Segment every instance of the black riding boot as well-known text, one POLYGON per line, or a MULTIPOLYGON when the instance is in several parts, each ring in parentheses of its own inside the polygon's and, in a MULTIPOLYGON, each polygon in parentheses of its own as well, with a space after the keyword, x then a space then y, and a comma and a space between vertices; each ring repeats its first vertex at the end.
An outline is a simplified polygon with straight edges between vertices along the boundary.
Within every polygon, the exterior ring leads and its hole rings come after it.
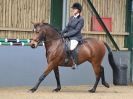
POLYGON ((76 69, 77 66, 75 62, 75 50, 72 50, 71 53, 73 64, 72 69, 76 69))
POLYGON ((66 53, 65 64, 69 64, 68 63, 71 57, 71 53, 69 49, 66 53))
POLYGON ((65 64, 68 64, 70 59, 72 59, 73 64, 72 69, 75 69, 77 67, 75 61, 74 57, 75 58, 74 54, 75 56, 74 51, 70 51, 70 50, 65 53, 67 53, 66 56, 65 60, 65 64))

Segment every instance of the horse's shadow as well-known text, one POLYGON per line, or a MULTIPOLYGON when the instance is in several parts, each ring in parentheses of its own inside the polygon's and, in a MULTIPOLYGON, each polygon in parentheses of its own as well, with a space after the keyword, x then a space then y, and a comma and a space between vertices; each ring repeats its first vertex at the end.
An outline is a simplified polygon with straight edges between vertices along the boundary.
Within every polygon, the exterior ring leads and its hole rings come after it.
MULTIPOLYGON (((89 92, 89 90, 62 90, 59 92, 53 92, 56 93, 76 93, 79 94, 77 93, 89 94, 93 94, 93 93, 89 92)), ((115 93, 113 94, 118 93, 124 93, 122 92, 113 90, 111 91, 104 90, 106 91, 103 90, 101 91, 96 91, 94 94, 96 94, 99 93, 97 94, 106 93, 115 93)))

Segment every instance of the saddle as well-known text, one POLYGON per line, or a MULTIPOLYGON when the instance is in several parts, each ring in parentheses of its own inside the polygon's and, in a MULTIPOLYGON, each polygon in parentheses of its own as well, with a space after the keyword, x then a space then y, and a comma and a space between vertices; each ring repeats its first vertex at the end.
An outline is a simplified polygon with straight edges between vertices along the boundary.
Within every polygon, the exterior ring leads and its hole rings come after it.
POLYGON ((68 58, 70 60, 66 63, 63 64, 67 65, 71 59, 71 55, 72 56, 75 63, 76 64, 78 65, 78 51, 79 47, 82 43, 83 42, 79 42, 76 48, 72 51, 70 51, 70 41, 67 37, 65 40, 64 38, 65 43, 64 47, 66 58, 68 58))

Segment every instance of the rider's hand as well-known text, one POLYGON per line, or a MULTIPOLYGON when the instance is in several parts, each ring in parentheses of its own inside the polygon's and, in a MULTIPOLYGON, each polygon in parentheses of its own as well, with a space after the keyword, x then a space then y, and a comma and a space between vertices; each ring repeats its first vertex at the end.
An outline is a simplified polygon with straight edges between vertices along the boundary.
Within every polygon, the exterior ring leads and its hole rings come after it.
POLYGON ((64 33, 63 36, 63 38, 67 38, 67 33, 64 33))

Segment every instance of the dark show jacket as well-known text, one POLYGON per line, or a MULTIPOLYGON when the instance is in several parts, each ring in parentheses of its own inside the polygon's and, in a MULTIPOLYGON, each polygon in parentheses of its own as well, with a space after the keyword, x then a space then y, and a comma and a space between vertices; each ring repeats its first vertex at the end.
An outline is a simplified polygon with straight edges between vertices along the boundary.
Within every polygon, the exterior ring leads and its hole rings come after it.
POLYGON ((81 30, 82 29, 84 25, 84 21, 83 17, 79 15, 79 16, 76 17, 76 18, 73 16, 71 16, 67 25, 64 29, 64 30, 61 31, 61 33, 63 33, 65 37, 67 37, 71 40, 73 40, 82 41, 82 37, 81 30))

